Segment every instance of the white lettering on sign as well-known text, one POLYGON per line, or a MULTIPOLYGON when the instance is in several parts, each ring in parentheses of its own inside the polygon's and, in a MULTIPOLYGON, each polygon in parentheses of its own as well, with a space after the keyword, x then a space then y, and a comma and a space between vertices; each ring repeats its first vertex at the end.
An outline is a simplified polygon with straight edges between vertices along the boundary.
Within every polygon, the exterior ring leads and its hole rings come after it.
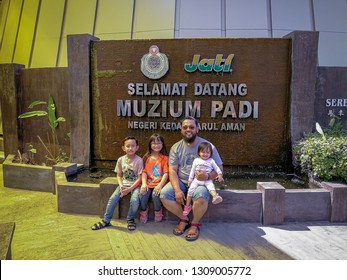
POLYGON ((170 116, 174 118, 179 118, 183 116, 192 116, 201 117, 201 101, 194 101, 186 100, 188 101, 160 100, 117 100, 117 117, 129 117, 134 115, 137 117, 142 117, 146 116, 151 117, 166 117, 170 116))
POLYGON ((347 98, 343 99, 326 99, 326 107, 347 107, 347 98))
POLYGON ((252 103, 248 101, 240 101, 239 104, 239 109, 237 114, 237 112, 233 101, 227 101, 225 104, 221 101, 212 101, 211 104, 211 116, 212 118, 216 118, 218 113, 222 113, 222 118, 226 118, 230 116, 233 118, 247 118, 252 116, 252 118, 257 119, 258 117, 258 102, 256 101, 252 103))
POLYGON ((205 83, 204 85, 199 83, 195 83, 194 86, 194 95, 197 96, 237 96, 237 95, 241 96, 245 96, 247 93, 247 85, 243 83, 241 84, 234 83, 234 84, 228 83, 230 84, 218 83, 205 83))
MULTIPOLYGON (((128 129, 132 129, 137 130, 137 129, 146 130, 153 130, 176 131, 181 131, 181 122, 175 122, 143 121, 128 121, 128 129)), ((224 123, 220 124, 216 123, 210 123, 203 122, 198 124, 199 131, 224 131, 237 132, 241 132, 245 131, 246 127, 246 123, 224 123)))
POLYGON ((148 84, 144 83, 129 83, 128 86, 128 94, 130 95, 145 96, 155 96, 153 95, 161 96, 185 96, 186 93, 187 83, 175 83, 171 85, 170 83, 154 83, 152 88, 150 88, 148 84))
MULTIPOLYGON (((132 97, 137 97, 140 99, 135 99, 117 100, 117 117, 124 117, 153 118, 180 118, 186 116, 201 117, 202 106, 206 106, 210 111, 210 118, 235 119, 245 119, 249 118, 258 119, 259 115, 259 101, 254 101, 240 100, 234 101, 230 100, 224 101, 219 100, 205 101, 204 97, 214 96, 217 100, 220 97, 234 97, 243 98, 248 94, 247 83, 196 83, 192 84, 190 89, 187 83, 178 82, 176 83, 155 83, 151 84, 143 83, 128 83, 127 88, 127 93, 132 97), (201 97, 203 100, 184 100, 189 93, 196 97, 201 97), (176 100, 168 98, 162 98, 166 96, 171 97, 177 96, 186 97, 182 100, 176 100), (143 97, 154 97, 149 99, 143 97), (154 99, 156 95, 159 99, 154 99)), ((179 122, 147 120, 147 121, 137 120, 128 121, 128 129, 180 131, 182 126, 179 122)), ((228 122, 221 123, 209 122, 203 122, 199 124, 199 130, 204 131, 221 131, 240 132, 245 131, 246 123, 228 122)), ((341 101, 330 101, 326 104, 341 104, 341 101)))

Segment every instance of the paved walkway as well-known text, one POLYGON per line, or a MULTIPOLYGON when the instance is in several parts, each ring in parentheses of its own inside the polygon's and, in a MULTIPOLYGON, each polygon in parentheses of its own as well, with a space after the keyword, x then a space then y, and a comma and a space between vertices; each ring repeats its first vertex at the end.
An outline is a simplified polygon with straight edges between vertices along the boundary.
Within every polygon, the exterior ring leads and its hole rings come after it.
MULTIPOLYGON (((16 226, 12 243, 12 259, 17 260, 152 260, 261 260, 347 260, 347 223, 333 224, 325 222, 305 223, 290 223, 279 226, 265 226, 255 223, 207 223, 202 226, 200 237, 196 242, 187 242, 182 235, 178 237, 171 234, 175 223, 167 221, 158 224, 150 221, 146 224, 138 224, 137 230, 133 232, 127 231, 125 220, 116 220, 112 221, 113 226, 99 231, 90 230, 91 225, 98 221, 100 217, 66 214, 57 212, 57 196, 50 193, 36 192, 16 189, 4 188, 1 179, 0 190, 0 223, 15 222, 16 226)), ((0 177, 2 180, 2 165, 0 171, 0 177)))

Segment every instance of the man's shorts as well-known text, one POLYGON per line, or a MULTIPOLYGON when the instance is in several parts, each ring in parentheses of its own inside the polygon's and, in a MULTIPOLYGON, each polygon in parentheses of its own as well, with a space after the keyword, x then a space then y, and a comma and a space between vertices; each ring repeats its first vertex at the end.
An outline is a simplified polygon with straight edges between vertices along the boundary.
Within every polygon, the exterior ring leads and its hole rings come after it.
MULTIPOLYGON (((173 201, 175 201, 175 193, 173 188, 170 182, 163 187, 163 188, 160 193, 160 197, 161 199, 165 199, 173 201)), ((193 196, 192 199, 194 201, 202 197, 204 199, 209 202, 210 196, 209 192, 205 186, 198 186, 195 191, 193 196)), ((181 181, 180 182, 180 188, 185 195, 187 194, 188 188, 187 184, 186 184, 181 181)))

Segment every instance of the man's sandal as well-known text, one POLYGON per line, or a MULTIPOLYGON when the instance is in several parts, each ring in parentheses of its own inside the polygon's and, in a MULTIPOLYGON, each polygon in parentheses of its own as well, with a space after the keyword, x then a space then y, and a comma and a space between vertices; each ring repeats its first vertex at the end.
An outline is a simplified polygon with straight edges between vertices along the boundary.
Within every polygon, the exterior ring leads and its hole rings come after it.
POLYGON ((176 225, 173 231, 173 234, 177 236, 179 236, 183 234, 190 226, 190 224, 189 220, 181 219, 180 219, 179 223, 176 225), (185 225, 183 229, 180 226, 181 223, 184 223, 185 225))
POLYGON ((199 238, 199 234, 201 225, 200 223, 193 223, 192 222, 191 227, 197 227, 194 230, 190 228, 188 232, 185 237, 187 241, 194 241, 198 239, 199 238))
POLYGON ((97 223, 92 226, 92 230, 98 230, 112 225, 111 224, 110 222, 105 222, 103 219, 102 221, 97 223))
POLYGON ((129 231, 132 231, 136 229, 136 224, 134 219, 130 220, 127 221, 128 225, 127 227, 129 231))

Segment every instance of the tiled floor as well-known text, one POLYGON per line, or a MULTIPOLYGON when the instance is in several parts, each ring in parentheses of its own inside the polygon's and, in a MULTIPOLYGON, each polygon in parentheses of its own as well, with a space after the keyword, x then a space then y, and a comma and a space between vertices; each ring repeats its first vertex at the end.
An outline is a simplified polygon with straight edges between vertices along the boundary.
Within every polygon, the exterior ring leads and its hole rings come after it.
POLYGON ((15 222, 16 226, 12 243, 12 259, 17 260, 114 260, 118 259, 127 260, 152 260, 156 259, 165 260, 259 260, 318 259, 336 259, 347 260, 347 223, 336 224, 324 223, 291 223, 273 227, 266 227, 256 223, 207 223, 202 226, 199 240, 192 242, 187 242, 183 236, 175 236, 171 233, 175 223, 167 221, 158 224, 150 221, 146 224, 137 223, 137 229, 133 232, 128 231, 124 220, 112 220, 113 226, 99 231, 90 230, 91 225, 99 221, 99 217, 91 216, 73 215, 57 212, 56 196, 50 193, 37 192, 6 188, 2 186, 2 166, 0 166, 0 223, 15 222))

